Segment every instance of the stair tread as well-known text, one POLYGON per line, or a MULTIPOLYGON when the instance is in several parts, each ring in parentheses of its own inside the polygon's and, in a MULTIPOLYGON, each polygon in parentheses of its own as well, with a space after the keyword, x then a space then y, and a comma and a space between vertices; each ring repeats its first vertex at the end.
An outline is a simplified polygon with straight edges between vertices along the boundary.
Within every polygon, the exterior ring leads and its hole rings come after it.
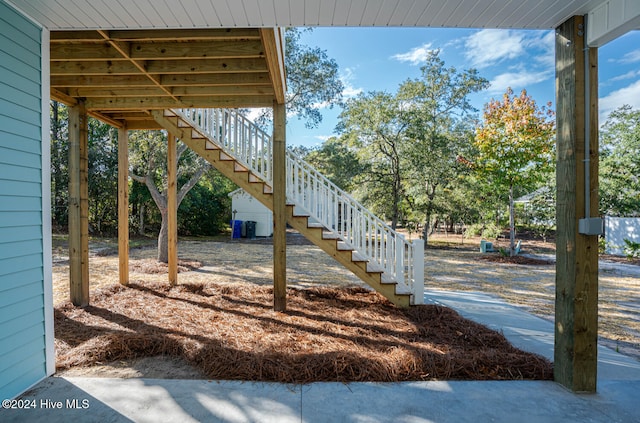
POLYGON ((324 228, 324 225, 320 224, 322 223, 313 222, 309 222, 307 226, 309 228, 324 228))
POLYGON ((357 262, 368 262, 369 260, 365 257, 358 253, 359 252, 354 251, 352 254, 352 261, 357 262))
POLYGON ((353 251, 353 248, 346 243, 342 241, 338 241, 337 245, 337 249, 341 251, 353 251))
POLYGON ((397 282, 392 276, 387 274, 383 272, 381 276, 381 283, 388 284, 397 284, 397 282))
POLYGON ((324 231, 322 237, 327 240, 335 240, 339 239, 339 236, 336 234, 332 232, 326 231, 324 231))

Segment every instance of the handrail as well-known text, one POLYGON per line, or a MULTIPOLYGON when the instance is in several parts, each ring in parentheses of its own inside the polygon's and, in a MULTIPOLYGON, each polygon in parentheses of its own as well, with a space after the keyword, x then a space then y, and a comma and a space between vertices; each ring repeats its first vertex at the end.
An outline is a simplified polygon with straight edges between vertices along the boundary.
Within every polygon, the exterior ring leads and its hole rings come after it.
POLYGON ((215 143, 227 153, 231 155, 240 163, 255 173, 270 184, 272 180, 272 141, 271 136, 257 126, 251 121, 233 109, 211 109, 194 108, 172 110, 180 113, 181 117, 198 127, 215 143))
POLYGON ((371 270, 381 270, 408 291, 414 293, 416 279, 422 280, 423 271, 416 269, 414 257, 418 251, 413 251, 422 240, 409 242, 350 195, 322 175, 310 165, 290 151, 287 151, 287 197, 298 207, 308 214, 325 228, 372 263, 371 270))
MULTIPOLYGON (((409 241, 372 213, 349 194, 340 188, 291 151, 287 151, 286 159, 287 173, 286 185, 287 199, 310 216, 310 220, 319 223, 328 231, 358 254, 369 261, 369 270, 382 272, 398 284, 398 289, 413 294, 413 304, 419 304, 423 302, 424 278, 424 245, 422 240, 409 241)), ((267 184, 272 185, 272 149, 271 136, 233 109, 181 109, 173 111, 192 124, 206 135, 225 152, 263 179, 267 184)))

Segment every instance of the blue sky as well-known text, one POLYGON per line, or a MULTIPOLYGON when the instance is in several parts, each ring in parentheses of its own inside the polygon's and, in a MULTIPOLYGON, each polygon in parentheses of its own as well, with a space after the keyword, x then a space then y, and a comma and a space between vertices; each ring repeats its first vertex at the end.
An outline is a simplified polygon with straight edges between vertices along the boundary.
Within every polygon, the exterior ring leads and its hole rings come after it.
MULTIPOLYGON (((361 92, 376 91, 396 92, 399 85, 408 78, 418 78, 423 57, 428 50, 439 49, 446 66, 454 66, 460 70, 476 67, 481 75, 492 83, 489 89, 472 97, 473 105, 481 112, 483 105, 492 98, 500 98, 509 85, 518 94, 524 87, 540 106, 555 99, 554 35, 553 31, 439 29, 425 28, 317 28, 303 36, 303 43, 324 49, 339 65, 341 78, 345 86, 344 97, 349 98, 361 92)), ((599 88, 601 123, 610 111, 626 103, 640 109, 640 31, 633 31, 599 49, 599 88)), ((295 117, 288 118, 287 143, 291 145, 315 146, 334 134, 340 107, 332 109, 321 108, 324 118, 319 128, 309 130, 295 117)))

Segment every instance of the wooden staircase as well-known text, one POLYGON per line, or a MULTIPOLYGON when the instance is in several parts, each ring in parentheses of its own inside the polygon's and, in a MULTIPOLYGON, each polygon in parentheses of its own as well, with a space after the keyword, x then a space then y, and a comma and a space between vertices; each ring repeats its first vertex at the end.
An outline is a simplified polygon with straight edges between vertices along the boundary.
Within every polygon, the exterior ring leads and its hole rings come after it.
MULTIPOLYGON (((292 202, 286 205, 287 223, 377 291, 399 307, 407 307, 412 304, 422 303, 421 293, 417 294, 421 297, 417 301, 412 291, 388 275, 381 267, 377 266, 329 229, 311 218, 308 213, 297 211, 296 205, 292 202)), ((268 208, 273 211, 272 186, 267 182, 264 174, 260 175, 228 152, 201 128, 178 111, 172 110, 152 111, 154 119, 167 130, 204 158, 223 174, 258 200, 268 208)))

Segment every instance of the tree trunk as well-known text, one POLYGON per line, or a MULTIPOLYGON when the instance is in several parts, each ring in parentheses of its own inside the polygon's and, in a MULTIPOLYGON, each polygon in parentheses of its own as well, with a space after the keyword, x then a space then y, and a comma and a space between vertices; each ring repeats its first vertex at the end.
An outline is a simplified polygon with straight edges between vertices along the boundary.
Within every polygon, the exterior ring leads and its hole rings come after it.
POLYGON ((513 189, 513 185, 511 185, 509 191, 509 205, 510 237, 510 255, 511 257, 515 256, 515 215, 514 206, 513 189))
POLYGON ((431 214, 427 212, 425 219, 423 230, 423 239, 425 244, 428 244, 428 240, 430 232, 430 224, 431 214))
POLYGON ((160 209, 162 218, 161 221, 161 226, 158 237, 158 254, 157 258, 159 262, 168 263, 168 218, 167 220, 168 209, 160 209))
POLYGON ((145 234, 145 222, 144 218, 145 212, 145 207, 144 203, 140 205, 139 212, 139 227, 138 231, 140 235, 144 236, 145 234))

